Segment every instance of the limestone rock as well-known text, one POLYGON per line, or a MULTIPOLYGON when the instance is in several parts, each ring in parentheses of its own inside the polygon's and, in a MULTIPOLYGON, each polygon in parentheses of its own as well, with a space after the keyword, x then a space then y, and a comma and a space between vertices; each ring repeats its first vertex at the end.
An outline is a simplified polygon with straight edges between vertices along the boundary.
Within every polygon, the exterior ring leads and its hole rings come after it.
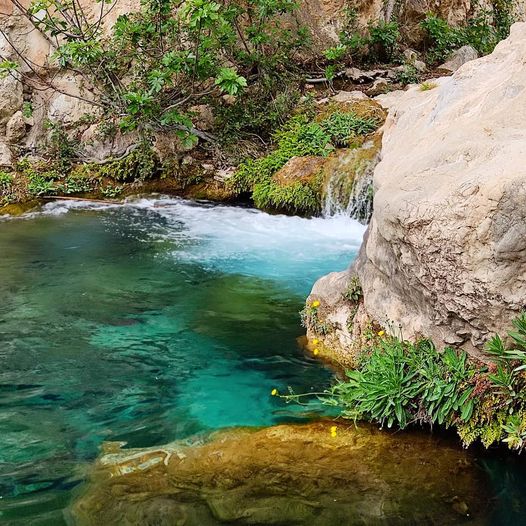
POLYGON ((202 104, 200 105, 196 105, 190 108, 190 112, 194 113, 194 126, 198 129, 204 131, 209 131, 213 129, 214 123, 214 116, 211 105, 206 104, 202 104))
POLYGON ((384 130, 382 160, 376 168, 374 176, 375 191, 373 216, 366 239, 354 269, 362 284, 367 314, 379 321, 400 324, 405 338, 414 338, 420 335, 431 337, 439 346, 449 343, 458 343, 475 355, 494 332, 505 333, 510 327, 511 321, 526 305, 526 120, 526 23, 513 25, 510 39, 500 43, 491 55, 465 64, 451 77, 438 79, 436 89, 424 92, 415 87, 391 100, 390 112, 384 130))
POLYGON ((14 77, 9 75, 0 79, 0 123, 2 124, 7 123, 14 113, 16 113, 21 107, 23 103, 23 92, 22 83, 14 77))
POLYGON ((82 149, 84 158, 88 161, 93 161, 98 162, 110 158, 116 158, 125 154, 132 146, 138 142, 138 137, 136 133, 131 133, 121 134, 119 131, 113 138, 104 138, 101 133, 97 124, 93 124, 86 129, 81 136, 82 149))
POLYGON ((2 142, 0 142, 0 166, 4 167, 8 167, 12 165, 13 159, 13 157, 9 147, 6 143, 2 142))
POLYGON ((78 526, 156 525, 219 526, 225 524, 248 525, 306 525, 311 526, 373 524, 377 525, 410 524, 459 524, 468 511, 477 525, 490 513, 491 496, 482 471, 476 465, 473 453, 461 449, 453 442, 423 434, 393 433, 383 432, 364 423, 356 426, 350 422, 326 420, 305 425, 283 425, 259 429, 232 429, 215 433, 190 445, 188 440, 151 448, 110 450, 98 461, 90 480, 68 514, 78 526))
POLYGON ((369 98, 365 93, 356 90, 351 92, 347 91, 340 91, 335 95, 330 98, 333 102, 342 103, 353 103, 360 100, 366 100, 369 98))
POLYGON ((26 124, 25 120, 21 111, 17 111, 8 121, 6 127, 6 141, 11 144, 16 144, 24 138, 26 131, 26 124))
POLYGON ((302 157, 293 157, 273 176, 273 180, 280 185, 289 185, 295 182, 308 182, 313 180, 321 171, 326 161, 325 157, 307 156, 302 157))
POLYGON ((475 60, 479 57, 478 52, 472 47, 468 45, 461 47, 452 54, 448 61, 441 65, 438 69, 444 71, 453 73, 458 70, 461 66, 470 61, 475 60))

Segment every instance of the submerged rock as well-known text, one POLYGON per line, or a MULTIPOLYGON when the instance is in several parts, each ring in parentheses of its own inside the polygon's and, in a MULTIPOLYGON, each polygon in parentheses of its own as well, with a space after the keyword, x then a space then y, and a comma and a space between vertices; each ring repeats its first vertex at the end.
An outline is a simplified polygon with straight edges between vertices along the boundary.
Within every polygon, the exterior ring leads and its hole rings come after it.
POLYGON ((99 460, 86 490, 70 510, 74 523, 80 525, 171 525, 204 526, 226 524, 306 525, 313 526, 368 524, 483 524, 482 517, 487 515, 488 497, 485 493, 483 476, 469 453, 454 446, 444 439, 409 433, 388 434, 369 427, 328 421, 301 426, 285 425, 261 429, 233 429, 212 434, 206 442, 189 445, 174 443, 167 446, 147 449, 119 450, 117 445, 99 460))

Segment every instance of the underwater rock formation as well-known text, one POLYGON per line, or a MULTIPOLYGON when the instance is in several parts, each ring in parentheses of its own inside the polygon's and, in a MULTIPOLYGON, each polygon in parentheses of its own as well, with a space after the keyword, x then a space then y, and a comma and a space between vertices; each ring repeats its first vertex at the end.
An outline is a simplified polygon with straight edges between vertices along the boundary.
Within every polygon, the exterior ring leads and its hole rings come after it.
POLYGON ((117 445, 99 460, 89 485, 70 510, 76 525, 172 525, 203 526, 226 524, 308 525, 313 526, 341 524, 458 524, 470 517, 479 523, 488 511, 488 496, 481 493, 483 474, 475 465, 472 454, 443 439, 424 435, 390 434, 365 425, 358 427, 348 423, 326 421, 305 425, 285 425, 261 429, 235 429, 217 432, 200 444, 174 443, 166 446, 146 449, 119 450, 117 445))

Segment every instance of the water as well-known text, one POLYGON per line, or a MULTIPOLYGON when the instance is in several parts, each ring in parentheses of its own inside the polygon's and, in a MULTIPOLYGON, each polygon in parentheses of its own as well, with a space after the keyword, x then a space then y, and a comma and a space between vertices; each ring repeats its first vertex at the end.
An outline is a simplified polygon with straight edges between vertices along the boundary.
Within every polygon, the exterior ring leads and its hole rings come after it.
POLYGON ((302 392, 329 384, 331 373, 304 355, 296 340, 303 333, 297 314, 314 280, 327 272, 345 268, 355 255, 365 228, 349 218, 307 219, 269 215, 250 209, 192 204, 184 201, 163 198, 138 200, 125 206, 105 206, 71 202, 50 203, 39 213, 0 222, 0 522, 4 524, 62 525, 62 511, 104 441, 124 441, 131 447, 153 446, 210 429, 240 425, 256 426, 304 420, 321 409, 316 405, 305 407, 286 406, 268 395, 273 387, 291 386, 302 392))
MULTIPOLYGON (((316 404, 305 407, 285 405, 269 395, 271 388, 290 385, 300 392, 321 388, 331 382, 331 373, 304 355, 296 340, 303 333, 297 313, 317 276, 346 267, 356 254, 365 227, 343 215, 326 219, 304 219, 269 215, 248 209, 194 204, 174 199, 143 199, 120 207, 58 202, 47 205, 41 212, 0 222, 0 521, 1 525, 59 526, 64 524, 63 513, 104 441, 125 441, 129 447, 153 446, 225 426, 255 426, 304 421, 322 412, 316 404)), ((526 524, 526 468, 523 457, 495 452, 481 454, 479 466, 494 497, 488 524, 505 526, 526 524)))
POLYGON ((378 149, 378 144, 373 141, 369 141, 357 149, 341 150, 339 156, 333 160, 334 164, 331 168, 330 177, 325 185, 323 203, 323 217, 351 217, 365 225, 369 223, 373 210, 373 172, 380 159, 378 149))

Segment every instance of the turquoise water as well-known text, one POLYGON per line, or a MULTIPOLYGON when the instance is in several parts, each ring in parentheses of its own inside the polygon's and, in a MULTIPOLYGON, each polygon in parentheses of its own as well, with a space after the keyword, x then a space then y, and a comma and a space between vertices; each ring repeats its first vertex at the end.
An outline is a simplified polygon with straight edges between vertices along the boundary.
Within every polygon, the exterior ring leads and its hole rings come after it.
MULTIPOLYGON (((332 374, 303 353, 296 339, 303 334, 297 314, 315 279, 328 272, 345 268, 356 254, 365 227, 347 218, 305 219, 269 215, 249 209, 193 204, 185 201, 159 198, 133 201, 125 206, 104 206, 75 203, 50 203, 41 212, 0 222, 0 524, 61 526, 64 522, 63 513, 104 441, 124 441, 130 446, 152 446, 221 427, 240 425, 256 426, 305 420, 321 412, 319 406, 287 406, 269 395, 272 388, 291 386, 302 393, 329 384, 332 374)), ((495 498, 487 525, 526 525, 526 468, 523 457, 495 452, 480 454, 479 465, 495 498)))
POLYGON ((285 406, 269 395, 272 388, 289 386, 303 392, 329 384, 331 373, 303 354, 296 339, 303 333, 297 314, 315 279, 329 271, 345 268, 355 256, 364 228, 348 218, 304 219, 269 215, 249 209, 201 205, 173 199, 147 199, 115 207, 58 202, 47 205, 41 212, 0 222, 0 514, 0 522, 8 524, 62 525, 62 511, 103 441, 124 441, 130 446, 152 446, 215 428, 238 425, 256 426, 303 420, 321 410, 315 405, 308 407, 285 406))

